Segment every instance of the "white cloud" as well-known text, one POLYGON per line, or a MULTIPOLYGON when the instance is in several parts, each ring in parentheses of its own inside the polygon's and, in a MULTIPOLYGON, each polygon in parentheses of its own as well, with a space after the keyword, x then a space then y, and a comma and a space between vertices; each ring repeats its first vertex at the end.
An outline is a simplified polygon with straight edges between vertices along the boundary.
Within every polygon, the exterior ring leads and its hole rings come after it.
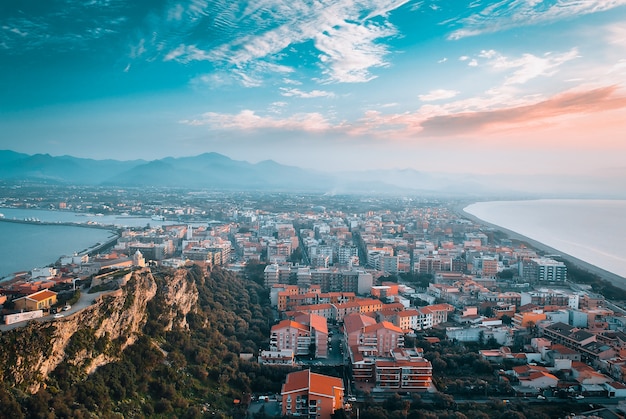
POLYGON ((430 101, 434 101, 448 99, 452 98, 458 95, 459 93, 458 91, 452 90, 436 89, 438 90, 433 90, 426 94, 418 96, 420 100, 425 102, 430 101))
POLYGON ((375 78, 368 70, 373 67, 382 67, 387 65, 383 57, 387 54, 386 47, 375 42, 379 38, 391 36, 396 32, 390 27, 375 25, 361 25, 347 23, 335 28, 329 28, 315 37, 315 47, 322 52, 319 57, 324 71, 330 81, 347 82, 365 82, 375 78))
POLYGON ((200 49, 195 45, 186 45, 182 44, 165 55, 164 61, 168 61, 175 60, 183 63, 187 63, 193 61, 207 61, 212 59, 210 55, 207 52, 200 49))
POLYGON ((209 58, 214 62, 221 62, 242 69, 252 68, 251 63, 261 61, 272 61, 290 46, 312 41, 319 52, 319 64, 327 81, 346 82, 365 82, 375 77, 370 73, 371 68, 384 67, 387 63, 384 58, 388 53, 388 48, 379 40, 396 35, 396 29, 390 25, 387 19, 389 13, 407 2, 409 0, 340 0, 326 4, 320 8, 319 4, 303 0, 281 0, 270 4, 252 2, 241 16, 234 17, 239 24, 247 19, 257 23, 261 20, 261 16, 272 16, 273 20, 280 23, 277 27, 266 28, 262 24, 257 32, 245 31, 243 26, 237 27, 243 35, 206 51, 206 55, 193 51, 181 51, 177 49, 169 53, 166 59, 170 59, 174 56, 184 62, 209 58))
POLYGON ((327 130, 332 128, 331 124, 319 113, 304 113, 296 114, 286 118, 277 118, 257 115, 253 110, 244 110, 237 114, 229 114, 210 112, 203 114, 201 118, 192 120, 182 120, 181 123, 194 126, 208 126, 213 129, 259 130, 266 129, 295 130, 310 131, 314 132, 327 130))
POLYGON ((490 59, 494 57, 499 54, 494 50, 482 50, 479 55, 479 57, 484 58, 490 59))
POLYGON ((332 92, 320 90, 313 90, 309 92, 305 92, 295 88, 280 88, 281 95, 287 97, 311 98, 328 97, 333 97, 336 95, 332 92))
POLYGON ((445 63, 448 59, 445 57, 437 61, 437 63, 445 63))
POLYGON ((302 83, 296 80, 291 79, 287 78, 283 78, 283 83, 289 85, 302 85, 302 83))
POLYGON ((463 27, 449 34, 449 39, 455 40, 485 33, 492 33, 516 27, 526 26, 566 19, 571 17, 606 11, 626 4, 626 0, 560 0, 548 5, 546 1, 534 0, 502 0, 494 4, 490 4, 474 14, 458 21, 463 27))
POLYGON ((24 37, 28 35, 28 32, 21 31, 20 29, 15 27, 10 27, 5 25, 1 27, 4 30, 12 33, 17 35, 21 37, 24 37))
POLYGON ((478 61, 475 59, 471 59, 468 64, 469 67, 477 67, 478 65, 478 61))
POLYGON ((136 45, 131 46, 130 57, 131 58, 137 58, 144 54, 146 52, 145 43, 145 39, 142 38, 136 45))
POLYGON ((184 7, 180 4, 176 4, 176 5, 169 9, 167 13, 167 19, 170 20, 174 20, 179 21, 182 19, 184 11, 185 11, 184 7))
POLYGON ((610 44, 614 45, 618 45, 622 47, 626 47, 626 26, 621 24, 619 25, 613 25, 608 28, 608 33, 607 39, 610 44))
POLYGON ((496 70, 507 70, 516 69, 505 81, 504 84, 508 85, 523 84, 533 79, 541 76, 546 77, 553 76, 561 65, 579 57, 578 52, 575 48, 561 54, 546 53, 542 57, 527 53, 516 59, 510 59, 494 51, 489 51, 487 65, 496 70))

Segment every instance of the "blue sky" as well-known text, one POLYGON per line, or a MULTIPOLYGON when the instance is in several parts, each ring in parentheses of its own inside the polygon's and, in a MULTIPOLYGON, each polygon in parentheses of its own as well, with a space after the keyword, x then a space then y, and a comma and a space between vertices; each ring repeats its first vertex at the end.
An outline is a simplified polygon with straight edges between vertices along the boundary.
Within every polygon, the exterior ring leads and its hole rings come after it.
POLYGON ((102 159, 152 159, 218 152, 237 160, 256 162, 269 158, 284 164, 330 171, 378 168, 408 168, 435 172, 514 174, 582 174, 626 179, 626 0, 548 1, 533 0, 469 1, 344 0, 322 1, 298 0, 219 1, 113 0, 4 0, 0 4, 0 147, 30 154, 43 153, 102 159))

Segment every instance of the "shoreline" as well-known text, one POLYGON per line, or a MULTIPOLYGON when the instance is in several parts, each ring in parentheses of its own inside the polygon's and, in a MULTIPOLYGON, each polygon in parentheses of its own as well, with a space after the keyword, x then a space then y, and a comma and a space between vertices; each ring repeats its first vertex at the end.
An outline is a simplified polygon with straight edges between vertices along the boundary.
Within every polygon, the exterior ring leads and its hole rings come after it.
POLYGON ((482 225, 505 233, 510 239, 526 243, 534 249, 549 254, 557 254, 569 262, 586 271, 623 289, 626 289, 626 278, 585 261, 535 240, 509 229, 483 220, 465 211, 465 208, 476 202, 466 202, 454 206, 453 210, 460 216, 482 225))

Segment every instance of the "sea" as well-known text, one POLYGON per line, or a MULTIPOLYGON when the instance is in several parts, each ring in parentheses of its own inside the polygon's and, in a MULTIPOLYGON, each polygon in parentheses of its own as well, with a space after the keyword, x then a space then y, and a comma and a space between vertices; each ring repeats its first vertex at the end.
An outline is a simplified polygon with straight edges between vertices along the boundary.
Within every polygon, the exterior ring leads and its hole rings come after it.
POLYGON ((49 210, 5 208, 1 207, 0 216, 6 220, 22 220, 37 221, 52 223, 79 223, 85 226, 51 225, 41 225, 0 221, 0 280, 9 277, 14 273, 47 266, 54 263, 62 256, 82 252, 115 236, 113 230, 89 227, 89 224, 120 227, 139 227, 149 225, 153 226, 164 222, 155 221, 148 217, 129 217, 110 215, 101 215, 49 210))
POLYGON ((541 199, 543 200, 481 202, 467 206, 464 211, 484 221, 507 229, 555 249, 565 255, 569 255, 602 269, 622 277, 626 277, 626 200, 541 199))

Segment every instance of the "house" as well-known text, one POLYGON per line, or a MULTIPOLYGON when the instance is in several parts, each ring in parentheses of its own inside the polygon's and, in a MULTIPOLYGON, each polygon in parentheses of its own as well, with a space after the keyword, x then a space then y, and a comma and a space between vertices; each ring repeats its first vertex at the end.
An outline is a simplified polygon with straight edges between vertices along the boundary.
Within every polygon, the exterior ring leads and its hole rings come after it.
POLYGON ((626 385, 620 382, 618 382, 612 381, 614 382, 605 383, 604 386, 607 389, 608 393, 608 397, 616 397, 621 398, 626 397, 626 385))
POLYGON ((551 365, 555 365, 557 360, 562 360, 581 361, 581 354, 577 351, 560 344, 553 344, 545 353, 545 359, 547 363, 551 365))
POLYGON ((282 416, 298 416, 311 418, 330 419, 332 414, 337 410, 343 407, 344 392, 343 383, 341 378, 334 377, 313 373, 309 369, 288 374, 281 390, 282 404, 282 416))
POLYGON ((49 309, 57 303, 57 293, 46 289, 39 291, 34 293, 14 300, 15 308, 18 310, 32 311, 37 310, 44 310, 49 309))
POLYGON ((533 371, 527 375, 519 378, 520 384, 525 387, 530 387, 538 389, 550 388, 551 387, 556 387, 558 382, 559 381, 557 377, 550 373, 545 371, 533 371))

